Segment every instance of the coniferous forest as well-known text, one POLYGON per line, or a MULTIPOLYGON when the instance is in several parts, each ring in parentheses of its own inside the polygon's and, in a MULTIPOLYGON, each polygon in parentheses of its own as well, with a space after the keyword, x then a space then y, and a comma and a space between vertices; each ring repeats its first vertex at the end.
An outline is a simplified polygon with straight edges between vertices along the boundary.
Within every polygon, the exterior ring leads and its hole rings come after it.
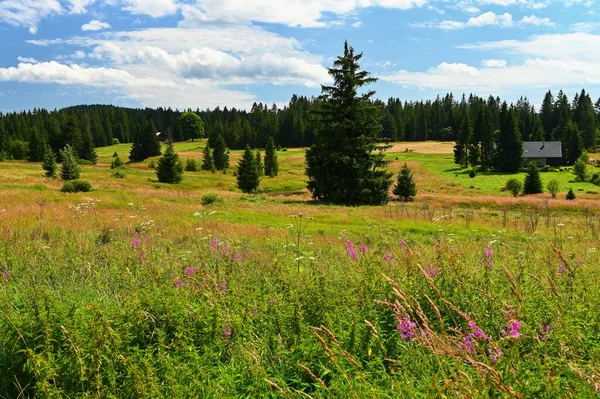
MULTIPOLYGON (((562 141, 568 162, 576 160, 581 150, 596 148, 599 141, 600 113, 600 99, 595 101, 583 90, 571 100, 561 91, 555 95, 549 91, 545 96, 540 109, 536 109, 526 97, 503 108, 503 101, 498 97, 483 98, 473 95, 456 97, 452 94, 437 97, 434 101, 403 101, 398 98, 391 98, 385 103, 379 99, 373 102, 379 106, 382 119, 381 139, 392 141, 421 141, 428 140, 457 141, 456 162, 465 165, 480 165, 485 169, 493 164, 491 148, 506 140, 506 136, 523 141, 540 141, 549 140, 562 141)), ((151 120, 156 131, 176 142, 192 139, 180 125, 179 118, 183 111, 168 108, 136 109, 102 105, 88 105, 51 111, 40 109, 24 112, 0 114, 0 159, 21 159, 38 160, 43 155, 37 154, 47 143, 56 154, 69 143, 81 159, 93 158, 91 147, 101 147, 118 143, 133 143, 135 136, 145 133, 151 120)), ((256 102, 249 111, 226 107, 209 110, 194 110, 204 121, 204 133, 213 147, 219 134, 223 136, 229 149, 264 148, 271 136, 278 147, 307 147, 315 143, 314 127, 320 100, 316 98, 299 97, 294 95, 284 109, 256 102)))

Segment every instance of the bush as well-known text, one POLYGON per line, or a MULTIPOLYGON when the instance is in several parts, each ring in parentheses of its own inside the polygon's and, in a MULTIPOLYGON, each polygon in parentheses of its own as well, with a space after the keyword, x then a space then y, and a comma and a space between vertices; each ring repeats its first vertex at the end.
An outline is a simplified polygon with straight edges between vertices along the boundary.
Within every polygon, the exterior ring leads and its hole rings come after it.
POLYGON ((476 173, 475 169, 472 169, 469 173, 469 177, 471 178, 475 178, 477 175, 477 171, 476 173))
POLYGON ((113 154, 113 158, 111 164, 111 169, 118 169, 122 167, 123 167, 124 163, 121 159, 116 152, 113 154))
POLYGON ((92 191, 92 186, 90 182, 81 180, 69 180, 71 181, 66 181, 61 189, 62 192, 71 193, 84 192, 88 192, 92 191))
POLYGON ((113 172, 113 177, 121 179, 126 177, 126 175, 122 169, 116 169, 114 173, 113 172))
POLYGON ((517 197, 520 193, 522 189, 522 185, 523 186, 521 181, 515 178, 514 178, 507 180, 505 188, 515 197, 517 197))
POLYGON ((552 196, 552 198, 556 198, 556 196, 560 189, 560 185, 558 181, 554 179, 553 179, 549 181, 547 185, 547 189, 552 196))
POLYGON ((156 164, 155 160, 153 160, 149 162, 148 167, 152 169, 155 169, 156 168, 156 164))
POLYGON ((580 159, 576 161, 573 168, 573 172, 576 176, 577 180, 581 181, 585 181, 587 177, 587 166, 585 162, 581 159, 580 159))
POLYGON ((185 170, 186 171, 195 172, 199 170, 199 165, 197 161, 193 159, 189 158, 188 158, 186 163, 185 170))
POLYGON ((545 172, 545 173, 554 171, 552 167, 548 165, 544 165, 541 169, 541 172, 545 172))
POLYGON ((119 145, 120 143, 119 139, 115 138, 112 139, 112 144, 115 145, 119 145))
POLYGON ((572 188, 570 188, 568 194, 567 192, 566 199, 569 200, 575 200, 576 198, 576 196, 572 188))
POLYGON ((27 159, 29 151, 29 148, 28 143, 24 142, 20 140, 17 140, 13 141, 10 147, 10 154, 13 160, 23 160, 27 159))
POLYGON ((219 203, 223 202, 223 198, 219 195, 215 193, 210 193, 202 196, 201 203, 205 207, 215 203, 219 203))

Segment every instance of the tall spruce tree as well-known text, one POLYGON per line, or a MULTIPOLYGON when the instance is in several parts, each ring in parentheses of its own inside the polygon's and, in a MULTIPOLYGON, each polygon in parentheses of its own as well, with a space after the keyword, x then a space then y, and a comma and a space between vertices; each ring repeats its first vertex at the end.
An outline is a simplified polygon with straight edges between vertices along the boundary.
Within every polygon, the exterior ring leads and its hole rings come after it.
POLYGON ((80 168, 78 164, 76 154, 73 148, 68 144, 67 144, 64 149, 60 150, 61 165, 61 169, 60 173, 62 179, 66 181, 75 180, 79 179, 80 173, 80 168))
POLYGON ((29 151, 28 162, 39 162, 43 161, 44 157, 45 148, 46 144, 41 134, 37 128, 32 128, 30 132, 29 147, 29 151))
POLYGON ((215 163, 214 165, 213 153, 211 149, 207 144, 204 149, 203 152, 203 160, 201 168, 202 170, 215 172, 216 170, 215 163))
POLYGON ((412 201, 417 193, 416 184, 410 169, 405 162, 398 175, 396 185, 393 190, 393 194, 397 196, 400 200, 405 201, 412 201))
POLYGON ((566 125, 563 135, 563 148, 564 160, 570 165, 575 163, 579 158, 582 154, 584 150, 584 145, 581 134, 577 126, 574 122, 569 120, 566 125))
POLYGON ((537 166, 534 162, 530 162, 530 163, 527 169, 527 173, 524 181, 523 190, 523 194, 534 194, 543 193, 543 182, 542 182, 539 170, 537 166))
POLYGON ((317 112, 316 141, 306 153, 306 173, 308 177, 308 188, 314 198, 334 203, 352 205, 369 204, 373 205, 387 203, 389 191, 392 175, 383 168, 389 163, 385 161, 383 150, 387 147, 378 146, 378 136, 382 129, 380 107, 371 101, 375 91, 359 92, 363 87, 377 81, 366 71, 362 71, 359 64, 362 54, 355 55, 353 48, 346 42, 344 46, 344 55, 339 57, 328 71, 334 82, 333 86, 322 86, 322 94, 320 98, 320 107, 317 112))
POLYGON ((79 150, 78 151, 79 158, 89 161, 96 165, 97 162, 97 155, 93 139, 91 134, 89 130, 82 132, 79 150))
POLYGON ((266 176, 273 177, 277 176, 279 172, 278 164, 278 160, 274 141, 273 137, 269 137, 266 145, 264 162, 265 174, 266 176))
POLYGON ((259 186, 259 174, 256 159, 252 151, 249 146, 247 146, 241 159, 239 160, 237 170, 237 187, 245 193, 250 193, 257 190, 259 186))
POLYGON ((519 122, 516 112, 504 102, 500 112, 500 130, 496 137, 496 141, 495 168, 499 171, 505 173, 515 173, 520 169, 523 153, 523 141, 518 126, 519 122))
POLYGON ((226 171, 229 167, 230 162, 229 159, 229 151, 226 143, 223 136, 219 135, 216 139, 213 152, 213 156, 214 164, 216 169, 226 171))
POLYGON ((135 136, 132 148, 130 152, 129 159, 133 162, 140 162, 152 156, 157 156, 161 154, 161 146, 157 136, 157 130, 152 120, 148 120, 143 129, 139 129, 135 136))
POLYGON ((263 176, 264 174, 264 165, 262 160, 262 156, 260 150, 257 149, 255 152, 255 163, 257 168, 257 172, 259 176, 263 176))
POLYGON ((178 155, 174 150, 172 143, 169 143, 163 156, 158 161, 155 172, 160 183, 179 184, 183 179, 183 166, 178 155))

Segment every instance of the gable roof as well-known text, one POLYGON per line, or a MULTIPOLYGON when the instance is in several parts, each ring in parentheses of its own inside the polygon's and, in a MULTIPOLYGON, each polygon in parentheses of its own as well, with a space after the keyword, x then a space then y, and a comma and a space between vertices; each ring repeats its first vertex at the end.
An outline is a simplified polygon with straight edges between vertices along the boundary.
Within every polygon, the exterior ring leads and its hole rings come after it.
POLYGON ((533 142, 523 142, 523 148, 524 152, 523 153, 524 158, 562 158, 562 142, 551 141, 545 142, 535 141, 533 142))

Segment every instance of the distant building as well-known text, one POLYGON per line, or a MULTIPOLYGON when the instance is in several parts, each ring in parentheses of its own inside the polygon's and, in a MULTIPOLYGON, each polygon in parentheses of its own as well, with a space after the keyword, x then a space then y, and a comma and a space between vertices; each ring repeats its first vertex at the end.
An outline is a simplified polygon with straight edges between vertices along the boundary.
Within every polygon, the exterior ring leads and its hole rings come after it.
POLYGON ((547 165, 552 166, 560 166, 563 158, 562 147, 562 143, 554 141, 542 142, 523 142, 523 157, 527 163, 527 161, 532 161, 536 162, 538 166, 543 166, 547 165))
POLYGON ((167 142, 169 138, 167 133, 159 132, 156 133, 156 134, 159 141, 163 142, 167 142))

